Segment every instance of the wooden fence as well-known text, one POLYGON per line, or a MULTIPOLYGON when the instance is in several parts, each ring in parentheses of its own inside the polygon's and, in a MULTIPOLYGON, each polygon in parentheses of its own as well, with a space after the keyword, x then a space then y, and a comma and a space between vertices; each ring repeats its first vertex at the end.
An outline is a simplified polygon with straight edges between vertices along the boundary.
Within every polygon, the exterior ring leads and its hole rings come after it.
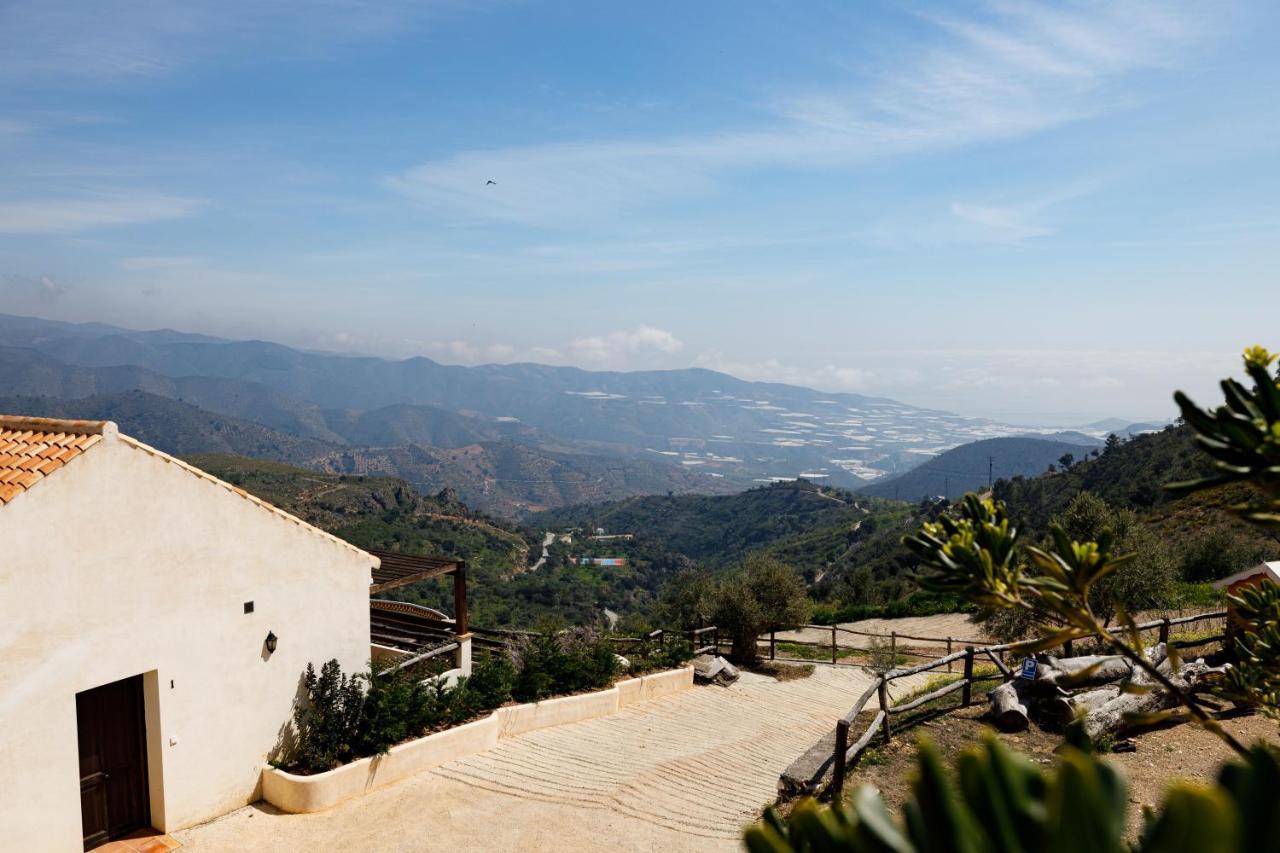
MULTIPOLYGON (((830 741, 824 738, 782 774, 779 787, 781 793, 813 793, 819 790, 827 773, 831 773, 830 794, 838 799, 842 792, 847 769, 853 766, 879 733, 887 744, 896 730, 903 731, 922 720, 909 720, 900 727, 895 726, 895 718, 956 692, 961 692, 959 708, 971 705, 974 685, 989 681, 1008 681, 1015 677, 1015 671, 1006 665, 1005 656, 1043 644, 1043 639, 1033 639, 1008 644, 988 645, 966 642, 963 649, 908 668, 892 668, 878 675, 845 715, 835 722, 834 748, 826 746, 830 741), (900 704, 893 704, 889 692, 889 684, 896 680, 946 667, 948 672, 957 664, 963 668, 961 678, 922 695, 912 697, 900 704), (873 697, 877 698, 877 710, 865 728, 859 729, 857 739, 850 742, 856 724, 873 697), (975 675, 975 664, 988 662, 994 665, 996 673, 975 675)), ((1154 632, 1159 641, 1181 648, 1196 646, 1223 640, 1223 633, 1177 640, 1172 631, 1173 627, 1211 620, 1225 621, 1225 610, 1188 616, 1155 620, 1134 626, 1141 633, 1154 632)), ((1064 656, 1071 656, 1074 651, 1070 642, 1063 647, 1064 656)), ((1129 629, 1113 627, 1112 633, 1120 635, 1129 629)), ((909 639, 930 641, 927 637, 909 639)))

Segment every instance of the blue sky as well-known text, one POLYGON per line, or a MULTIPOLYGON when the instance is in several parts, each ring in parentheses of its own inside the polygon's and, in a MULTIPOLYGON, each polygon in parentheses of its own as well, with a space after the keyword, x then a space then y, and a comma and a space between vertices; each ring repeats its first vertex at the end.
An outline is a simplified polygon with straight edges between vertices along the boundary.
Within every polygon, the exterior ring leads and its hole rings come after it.
POLYGON ((1140 418, 1168 415, 1174 386, 1207 393, 1248 342, 1280 346, 1280 203, 1279 9, 1272 3, 665 3, 127 2, 0 3, 0 295, 6 312, 273 339, 300 346, 462 362, 529 360, 613 369, 704 366, 756 378, 883 395, 971 414, 1063 423, 1107 415, 1140 418))

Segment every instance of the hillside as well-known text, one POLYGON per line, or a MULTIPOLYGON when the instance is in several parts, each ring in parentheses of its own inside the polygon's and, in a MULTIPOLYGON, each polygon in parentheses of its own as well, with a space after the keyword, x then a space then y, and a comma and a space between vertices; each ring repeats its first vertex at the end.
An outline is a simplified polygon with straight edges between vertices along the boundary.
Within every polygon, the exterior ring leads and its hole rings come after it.
POLYGON ((1186 581, 1214 580, 1260 560, 1280 558, 1280 541, 1230 516, 1224 508, 1249 498, 1245 486, 1229 486, 1174 499, 1164 488, 1164 484, 1197 477, 1209 472, 1208 458, 1192 444, 1190 430, 1184 426, 1170 426, 1158 432, 1146 432, 1113 444, 1098 456, 1055 473, 1032 478, 1017 477, 996 482, 994 496, 1005 501, 1018 524, 1036 534, 1044 534, 1053 518, 1061 514, 1076 496, 1086 491, 1097 495, 1113 507, 1134 510, 1141 524, 1171 553, 1186 581))
POLYGON ((602 528, 611 533, 628 533, 711 566, 728 564, 750 551, 766 547, 777 540, 830 525, 853 525, 868 512, 847 492, 800 481, 792 483, 778 483, 724 496, 692 495, 650 496, 585 506, 573 506, 532 516, 531 523, 553 529, 577 527, 587 531, 602 528))
POLYGON ((115 421, 123 432, 172 455, 183 456, 200 453, 224 453, 301 464, 331 452, 333 446, 327 442, 281 432, 250 421, 212 413, 189 404, 137 390, 65 400, 43 397, 0 397, 0 412, 35 416, 115 421))
MULTIPOLYGON (((1032 476, 1045 472, 1050 465, 1058 465, 1061 458, 1068 455, 1076 459, 1083 459, 1091 448, 1076 441, 1060 441, 1023 437, 1002 437, 973 442, 945 451, 904 474, 873 483, 860 489, 860 493, 872 496, 912 501, 937 496, 954 499, 969 491, 984 491, 995 477, 1007 479, 1017 476, 1032 476)), ((1092 441, 1092 448, 1100 447, 1102 442, 1092 441)))
POLYGON ((128 434, 169 453, 181 456, 196 454, 232 454, 288 463, 328 474, 398 477, 429 494, 450 487, 470 506, 511 517, 526 511, 606 498, 680 490, 722 491, 734 488, 732 480, 705 478, 687 468, 648 459, 624 461, 615 456, 584 452, 562 452, 514 441, 490 441, 461 447, 435 447, 414 443, 388 447, 359 447, 300 436, 235 417, 216 414, 189 403, 137 390, 66 399, 41 396, 0 397, 0 411, 38 416, 113 420, 128 434))

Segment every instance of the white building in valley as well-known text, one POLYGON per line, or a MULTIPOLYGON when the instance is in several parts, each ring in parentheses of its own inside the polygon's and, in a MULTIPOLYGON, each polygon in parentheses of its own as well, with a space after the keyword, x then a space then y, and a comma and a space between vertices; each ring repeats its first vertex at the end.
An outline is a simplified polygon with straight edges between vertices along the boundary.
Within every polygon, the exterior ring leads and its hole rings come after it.
POLYGON ((336 658, 348 673, 366 668, 370 653, 370 583, 378 559, 166 454, 120 434, 113 423, 0 417, 0 790, 0 837, 6 850, 75 850, 148 826, 171 832, 259 800, 261 768, 285 735, 306 664, 336 658))

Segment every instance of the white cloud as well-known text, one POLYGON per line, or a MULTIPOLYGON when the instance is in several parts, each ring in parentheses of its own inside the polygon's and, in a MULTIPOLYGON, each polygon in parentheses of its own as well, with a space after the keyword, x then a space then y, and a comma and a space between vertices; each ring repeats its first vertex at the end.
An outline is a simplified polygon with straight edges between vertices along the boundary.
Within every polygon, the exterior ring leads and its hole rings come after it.
POLYGON ((464 364, 472 364, 510 361, 517 352, 515 347, 502 343, 478 344, 458 339, 453 340, 431 342, 427 344, 427 349, 439 356, 464 364))
MULTIPOLYGON (((1195 26, 1190 6, 1138 1, 1094 3, 1048 12, 1012 3, 995 3, 987 13, 963 22, 936 14, 931 19, 943 37, 941 44, 896 57, 846 90, 811 93, 775 101, 772 120, 754 128, 637 142, 608 139, 467 152, 418 166, 387 179, 388 186, 430 207, 474 217, 553 225, 649 204, 659 199, 703 193, 730 171, 760 168, 812 169, 849 166, 884 157, 1012 138, 1068 123, 1116 105, 1107 85, 1126 72, 1167 64, 1204 29, 1195 26)), ((996 211, 972 205, 964 210, 990 224, 996 211)))
POLYGON ((1028 212, 1015 207, 999 207, 969 204, 956 202, 951 204, 950 209, 952 214, 965 222, 976 226, 993 239, 1000 241, 1017 242, 1033 237, 1044 236, 1054 233, 1051 228, 1035 225, 1028 221, 1028 212))
POLYGON ((264 53, 296 55, 328 46, 384 35, 415 23, 449 3, 402 0, 326 0, 322 4, 296 0, 185 0, 179 4, 162 0, 115 0, 109 3, 86 3, 75 0, 18 0, 0 7, 0 76, 12 78, 52 77, 96 80, 166 74, 203 60, 228 54, 251 56, 264 53))
POLYGON ((186 217, 194 213, 202 204, 202 200, 145 192, 102 192, 90 196, 62 199, 33 199, 0 201, 0 233, 19 234, 54 234, 186 217))
POLYGON ((646 325, 642 325, 628 331, 616 331, 606 335, 581 337, 571 341, 568 345, 568 351, 571 358, 595 365, 626 363, 629 358, 644 351, 655 351, 665 354, 671 354, 683 349, 683 342, 668 331, 646 325))

